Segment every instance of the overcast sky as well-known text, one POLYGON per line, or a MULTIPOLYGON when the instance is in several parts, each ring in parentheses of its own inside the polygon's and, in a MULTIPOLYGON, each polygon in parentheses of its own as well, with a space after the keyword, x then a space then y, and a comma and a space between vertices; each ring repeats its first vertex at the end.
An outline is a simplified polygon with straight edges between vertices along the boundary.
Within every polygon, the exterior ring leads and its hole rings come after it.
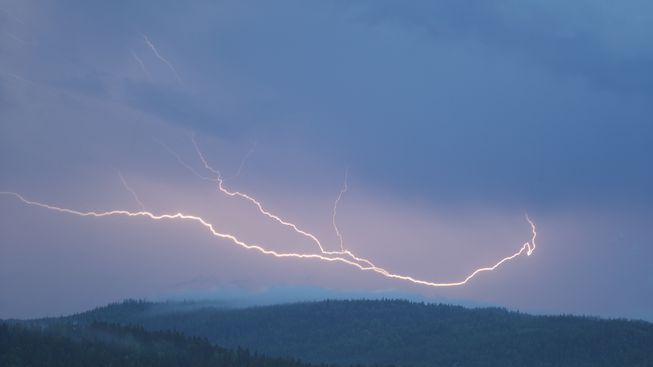
POLYGON ((0 196, 0 317, 32 317, 73 312, 129 297, 158 299, 235 288, 257 291, 279 287, 317 287, 333 291, 414 294, 434 300, 465 300, 539 313, 571 313, 653 320, 653 243, 651 239, 653 194, 653 4, 649 1, 427 1, 172 1, 49 1, 3 0, 0 4, 0 191, 17 191, 29 199, 80 210, 139 209, 139 205, 120 180, 120 173, 149 211, 200 214, 221 230, 277 250, 315 251, 314 244, 259 215, 249 203, 220 195, 213 184, 196 178, 170 151, 205 175, 190 138, 194 133, 208 160, 228 177, 240 171, 226 186, 257 196, 269 209, 319 236, 329 250, 340 247, 331 223, 333 203, 348 171, 348 189, 339 205, 338 222, 347 247, 394 272, 435 281, 455 281, 518 250, 531 237, 526 212, 538 226, 538 247, 531 257, 521 256, 459 288, 435 289, 386 278, 337 263, 273 258, 240 248, 190 223, 154 222, 141 218, 82 218, 28 206, 9 196, 0 196))

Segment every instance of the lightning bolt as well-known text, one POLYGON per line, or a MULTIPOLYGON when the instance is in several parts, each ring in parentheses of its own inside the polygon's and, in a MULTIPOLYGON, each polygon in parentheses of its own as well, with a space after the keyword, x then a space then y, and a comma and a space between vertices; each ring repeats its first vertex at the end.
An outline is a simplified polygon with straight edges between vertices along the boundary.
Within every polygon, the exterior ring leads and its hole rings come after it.
POLYGON ((165 64, 166 64, 168 68, 172 71, 176 78, 179 83, 179 84, 183 84, 181 78, 172 64, 165 58, 160 54, 155 46, 145 34, 141 34, 144 40, 149 47, 157 58, 165 64))
POLYGON ((341 250, 343 253, 345 252, 344 241, 343 237, 338 227, 336 222, 337 210, 338 204, 341 199, 343 194, 347 192, 348 188, 347 182, 348 174, 348 170, 345 170, 345 176, 343 186, 340 191, 334 203, 332 217, 332 224, 335 232, 339 240, 341 250))
POLYGON ((488 267, 479 268, 460 281, 443 283, 419 279, 411 276, 393 273, 383 268, 369 265, 364 265, 344 257, 336 256, 327 256, 323 254, 301 253, 292 253, 280 252, 268 249, 256 244, 248 243, 239 239, 233 234, 218 232, 211 223, 199 216, 186 214, 180 212, 169 214, 157 214, 144 210, 135 212, 124 210, 98 211, 80 211, 30 200, 16 192, 0 191, 0 195, 7 195, 12 196, 26 204, 58 212, 87 217, 107 217, 112 216, 143 217, 155 220, 175 220, 196 222, 208 230, 212 236, 230 241, 243 248, 256 251, 263 254, 279 258, 314 259, 327 262, 340 262, 357 268, 362 271, 371 271, 388 278, 406 281, 416 284, 433 287, 451 287, 463 285, 480 273, 494 270, 506 262, 515 258, 525 252, 529 257, 535 248, 535 239, 537 234, 535 225, 527 215, 526 219, 531 226, 532 232, 531 242, 527 242, 515 253, 502 259, 493 265, 488 267))
POLYGON ((227 180, 231 180, 235 179, 240 176, 241 173, 245 165, 249 158, 254 152, 256 148, 257 144, 256 141, 246 154, 242 159, 238 168, 234 174, 226 179, 227 180))
MULTIPOLYGON (((230 197, 235 197, 244 199, 253 204, 261 214, 291 229, 295 232, 309 239, 316 244, 319 249, 321 254, 326 255, 346 255, 355 261, 364 263, 373 268, 377 268, 372 262, 366 259, 358 257, 348 250, 338 251, 329 251, 325 249, 320 240, 313 234, 305 230, 300 228, 295 224, 276 215, 264 208, 262 203, 250 195, 237 191, 231 191, 225 188, 223 179, 220 171, 212 167, 208 162, 201 150, 196 140, 194 135, 190 135, 197 154, 206 169, 214 175, 214 178, 208 180, 215 182, 219 191, 230 197)), ((189 167, 176 153, 175 155, 184 166, 189 167)), ((201 178, 205 179, 205 177, 197 174, 201 178)))
POLYGON ((202 180, 206 181, 215 182, 215 179, 210 177, 205 176, 196 171, 192 166, 182 159, 182 157, 174 150, 165 143, 157 139, 154 140, 161 145, 167 151, 174 156, 177 161, 185 168, 195 176, 202 180))
POLYGON ((145 65, 141 58, 139 57, 133 51, 131 52, 133 59, 137 62, 141 69, 147 77, 150 81, 151 79, 151 75, 145 65))
MULTIPOLYGON (((296 225, 265 209, 262 204, 251 196, 238 191, 229 191, 224 186, 224 181, 221 177, 220 171, 212 167, 208 162, 201 150, 193 134, 191 138, 197 154, 206 169, 215 175, 213 181, 217 183, 219 190, 225 194, 232 197, 240 197, 250 202, 256 206, 259 212, 285 226, 289 227, 297 233, 311 239, 319 248, 321 255, 331 256, 332 255, 345 255, 352 259, 362 270, 372 270, 385 276, 391 278, 403 280, 423 285, 437 287, 442 287, 457 286, 465 284, 479 273, 495 270, 504 263, 517 257, 526 251, 527 256, 531 255, 535 248, 535 241, 537 233, 535 225, 527 215, 526 218, 531 227, 532 233, 532 240, 523 244, 519 251, 509 256, 502 259, 492 266, 477 269, 460 282, 441 283, 431 282, 403 275, 391 273, 384 269, 373 264, 370 260, 359 257, 350 251, 345 249, 343 238, 337 226, 335 219, 337 212, 337 205, 343 195, 347 190, 347 173, 346 171, 345 182, 334 204, 333 220, 333 224, 340 241, 341 251, 326 251, 319 239, 314 235, 300 228, 296 225), (361 262, 366 265, 360 265, 361 262)), ((176 154, 180 162, 186 166, 190 167, 176 154)), ((196 174, 202 178, 203 176, 196 174)))
POLYGON ((127 191, 131 194, 135 201, 139 204, 140 208, 145 212, 146 208, 142 201, 140 199, 135 190, 130 187, 130 186, 126 181, 121 171, 118 170, 118 174, 120 178, 122 184, 127 191))
POLYGON ((527 247, 527 256, 529 256, 532 254, 536 247, 536 245, 535 241, 537 236, 537 232, 536 227, 534 223, 526 213, 525 218, 531 227, 532 235, 531 241, 525 244, 525 245, 529 245, 527 247))

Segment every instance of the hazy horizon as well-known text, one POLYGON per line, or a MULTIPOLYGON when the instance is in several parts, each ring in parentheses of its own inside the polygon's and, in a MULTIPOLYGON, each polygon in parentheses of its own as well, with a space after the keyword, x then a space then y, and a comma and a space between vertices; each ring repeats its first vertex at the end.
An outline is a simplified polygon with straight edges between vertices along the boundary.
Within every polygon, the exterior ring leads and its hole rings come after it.
POLYGON ((105 304, 95 305, 72 310, 67 313, 35 315, 27 317, 8 318, 16 320, 29 320, 53 317, 69 316, 94 310, 94 309, 130 301, 141 301, 167 305, 182 304, 194 304, 231 309, 236 309, 328 301, 345 301, 368 300, 376 301, 393 300, 400 300, 414 303, 418 303, 459 306, 469 309, 500 308, 512 312, 518 312, 536 316, 572 316, 611 319, 623 319, 653 322, 653 319, 641 318, 631 318, 616 316, 612 317, 586 313, 561 313, 532 310, 529 312, 499 304, 480 303, 472 300, 443 298, 431 298, 420 295, 390 290, 372 291, 343 291, 313 287, 277 286, 272 288, 260 289, 249 289, 230 287, 199 291, 187 290, 172 294, 164 294, 150 298, 137 297, 114 300, 105 304))

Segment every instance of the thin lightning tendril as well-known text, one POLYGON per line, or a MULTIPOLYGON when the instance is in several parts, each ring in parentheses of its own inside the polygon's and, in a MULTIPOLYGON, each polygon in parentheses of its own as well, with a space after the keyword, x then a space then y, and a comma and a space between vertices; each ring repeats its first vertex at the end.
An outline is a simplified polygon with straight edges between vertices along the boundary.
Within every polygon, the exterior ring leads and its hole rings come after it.
POLYGON ((344 238, 337 225, 336 216, 337 218, 337 208, 342 196, 348 189, 348 170, 345 170, 345 176, 343 186, 340 191, 334 203, 332 217, 332 224, 335 232, 339 240, 340 251, 336 251, 330 252, 334 254, 345 255, 349 256, 357 261, 362 262, 373 267, 377 267, 370 260, 363 258, 358 257, 344 247, 344 238))
MULTIPOLYGON (((322 255, 347 255, 355 261, 364 263, 373 268, 378 268, 370 261, 366 259, 358 257, 348 250, 338 251, 332 251, 326 250, 319 239, 313 234, 300 228, 295 224, 283 219, 279 216, 270 212, 264 208, 261 202, 249 195, 238 191, 230 191, 224 187, 224 180, 221 175, 220 171, 212 167, 208 162, 195 139, 194 135, 190 135, 197 154, 206 169, 215 175, 212 181, 216 183, 219 191, 231 197, 238 197, 246 200, 255 205, 260 213, 277 222, 285 226, 290 228, 297 233, 306 237, 313 241, 318 247, 322 255)), ((201 179, 204 176, 198 175, 201 179)))
MULTIPOLYGON (((536 248, 537 229, 534 223, 526 214, 526 219, 531 228, 532 235, 530 241, 524 243, 518 251, 509 256, 503 258, 491 266, 478 268, 461 280, 453 282, 436 282, 420 279, 410 276, 391 272, 374 264, 370 260, 356 256, 353 252, 345 248, 343 235, 337 225, 337 207, 342 197, 348 190, 346 172, 344 183, 334 203, 332 217, 332 224, 339 241, 339 251, 326 250, 320 240, 313 234, 286 220, 264 208, 262 203, 248 194, 227 189, 223 183, 227 180, 238 177, 254 148, 247 153, 241 162, 234 176, 224 179, 221 172, 211 166, 199 146, 194 136, 190 137, 198 156, 204 167, 213 177, 202 175, 182 159, 180 155, 162 142, 158 142, 176 158, 179 163, 200 179, 215 183, 219 191, 228 196, 243 199, 254 205, 260 213, 282 225, 309 239, 317 245, 319 253, 280 252, 266 248, 260 245, 246 242, 229 233, 223 233, 216 230, 213 224, 199 216, 181 213, 182 212, 158 214, 146 210, 145 206, 136 193, 128 184, 120 171, 118 172, 123 186, 129 191, 140 207, 140 211, 117 210, 103 211, 81 211, 30 200, 18 193, 7 191, 0 191, 0 195, 13 196, 25 204, 35 206, 53 211, 85 217, 107 217, 111 216, 144 217, 153 220, 175 220, 196 222, 208 230, 212 236, 230 241, 243 248, 256 251, 265 255, 283 258, 313 259, 329 262, 337 262, 352 266, 362 271, 370 271, 381 275, 387 278, 400 280, 431 287, 451 287, 464 285, 480 273, 492 271, 509 261, 523 254, 530 256, 536 248)), ((146 35, 142 34, 144 40, 156 57, 170 69, 181 85, 182 81, 173 65, 160 54, 155 46, 146 35)), ((149 73, 141 59, 135 53, 131 54, 150 78, 149 73)), ((8 74, 18 79, 25 80, 13 74, 8 74)))
POLYGON ((141 34, 144 40, 149 47, 157 58, 161 61, 166 64, 168 68, 172 71, 176 78, 179 83, 179 84, 183 84, 181 78, 172 64, 165 58, 160 54, 155 46, 145 34, 141 34))
POLYGON ((531 226, 533 235, 531 242, 526 242, 519 251, 503 259, 491 267, 479 268, 461 282, 447 283, 437 283, 419 280, 411 277, 391 273, 382 268, 375 265, 369 260, 357 256, 348 250, 344 249, 344 242, 335 221, 335 217, 337 213, 337 204, 344 193, 347 189, 347 175, 345 178, 345 183, 334 205, 334 210, 333 223, 341 243, 341 251, 329 251, 325 250, 322 244, 316 236, 300 228, 296 225, 266 210, 260 202, 249 195, 236 191, 230 191, 226 189, 220 171, 212 167, 208 162, 201 150, 194 136, 195 135, 191 135, 191 139, 200 160, 208 171, 214 174, 216 178, 210 179, 197 173, 192 167, 182 160, 178 154, 168 148, 177 158, 180 163, 185 166, 202 179, 207 179, 216 183, 219 191, 229 196, 242 198, 252 203, 258 208, 259 212, 283 225, 292 229, 297 233, 302 235, 312 240, 319 248, 321 255, 345 255, 349 257, 359 265, 362 263, 367 264, 360 270, 373 270, 387 277, 405 280, 424 285, 433 286, 455 286, 465 284, 477 274, 481 272, 492 271, 505 262, 515 258, 520 255, 525 251, 529 257, 535 248, 536 227, 527 215, 526 219, 531 226))
POLYGON ((104 217, 113 216, 144 217, 154 220, 181 220, 197 222, 207 229, 213 236, 228 240, 241 247, 250 250, 254 250, 266 255, 282 258, 316 259, 329 262, 340 262, 357 268, 363 271, 372 271, 388 278, 402 280, 417 284, 433 287, 450 287, 463 285, 480 273, 494 270, 506 262, 526 252, 529 257, 535 248, 535 239, 537 234, 535 225, 527 215, 526 219, 532 228, 532 237, 530 242, 526 242, 516 253, 502 259, 492 266, 477 269, 461 281, 441 283, 424 280, 405 275, 392 273, 382 268, 375 266, 367 266, 343 257, 332 257, 321 254, 301 253, 287 253, 270 250, 258 245, 245 242, 231 234, 218 232, 212 224, 201 217, 178 212, 173 214, 155 214, 146 210, 134 212, 125 210, 114 210, 101 212, 91 211, 80 211, 56 206, 29 200, 16 192, 0 191, 0 195, 6 195, 13 196, 26 204, 54 211, 86 217, 104 217))
POLYGON ((132 56, 136 62, 137 62, 141 69, 150 81, 152 79, 150 73, 146 67, 143 61, 140 57, 135 54, 137 53, 131 52, 132 56))
POLYGON ((202 180, 213 182, 215 182, 215 179, 202 175, 198 172, 192 166, 182 159, 180 155, 166 144, 164 142, 155 139, 156 142, 163 146, 163 148, 167 150, 170 154, 174 156, 179 163, 190 172, 197 177, 202 180))
POLYGON ((341 251, 345 253, 344 241, 343 237, 337 225, 336 218, 337 214, 337 210, 338 204, 341 199, 343 194, 347 192, 348 188, 348 183, 347 185, 348 177, 348 170, 345 170, 345 176, 343 186, 340 191, 334 203, 333 209, 332 220, 332 224, 335 232, 339 240, 341 251))
POLYGON ((255 205, 258 211, 265 216, 285 226, 290 228, 295 232, 308 238, 317 245, 321 253, 325 255, 347 255, 356 261, 365 263, 372 267, 376 266, 370 261, 356 256, 348 250, 340 251, 328 251, 324 249, 318 238, 314 235, 298 227, 294 224, 264 209, 261 203, 249 195, 236 191, 228 191, 224 186, 225 179, 222 178, 220 171, 214 168, 210 165, 201 151, 193 135, 190 135, 197 153, 200 160, 208 171, 212 173, 215 177, 208 177, 201 174, 187 162, 183 160, 180 155, 166 144, 160 141, 155 140, 160 144, 185 168, 199 179, 211 182, 216 184, 219 191, 230 197, 238 197, 246 200, 255 205))
POLYGON ((226 179, 227 180, 231 180, 235 179, 239 177, 243 169, 249 158, 254 152, 256 148, 257 144, 255 142, 251 148, 242 159, 238 168, 234 174, 226 179))
POLYGON ((120 178, 122 184, 127 191, 131 194, 135 201, 139 204, 140 208, 145 212, 146 208, 143 202, 142 202, 137 194, 133 188, 128 184, 120 170, 118 170, 118 174, 120 178))

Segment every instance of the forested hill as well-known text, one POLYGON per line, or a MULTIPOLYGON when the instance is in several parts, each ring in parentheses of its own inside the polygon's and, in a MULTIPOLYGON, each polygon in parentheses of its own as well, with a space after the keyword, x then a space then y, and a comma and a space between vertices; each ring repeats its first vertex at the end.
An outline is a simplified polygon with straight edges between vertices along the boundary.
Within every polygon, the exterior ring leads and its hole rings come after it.
MULTIPOLYGON (((174 329, 188 335, 205 337, 216 344, 231 348, 240 346, 272 356, 292 356, 306 361, 343 364, 364 363, 394 364, 400 366, 592 366, 653 366, 653 324, 641 321, 611 320, 573 316, 534 316, 493 308, 471 309, 455 306, 413 303, 404 301, 386 300, 382 301, 331 301, 292 304, 241 309, 220 309, 206 304, 184 303, 154 303, 127 301, 66 318, 84 323, 96 320, 141 325, 150 330, 174 329)), ((53 320, 40 320, 45 323, 53 320)))
MULTIPOLYGON (((37 366, 42 367, 91 367, 141 367, 150 366, 164 367, 168 366, 201 367, 311 367, 312 365, 285 358, 270 358, 241 349, 230 350, 211 345, 205 338, 190 338, 176 332, 149 332, 140 327, 118 325, 94 322, 86 325, 76 325, 69 323, 54 323, 45 328, 32 328, 20 325, 0 323, 0 366, 11 367, 37 366)), ((316 366, 312 367, 330 367, 325 365, 316 366)))

